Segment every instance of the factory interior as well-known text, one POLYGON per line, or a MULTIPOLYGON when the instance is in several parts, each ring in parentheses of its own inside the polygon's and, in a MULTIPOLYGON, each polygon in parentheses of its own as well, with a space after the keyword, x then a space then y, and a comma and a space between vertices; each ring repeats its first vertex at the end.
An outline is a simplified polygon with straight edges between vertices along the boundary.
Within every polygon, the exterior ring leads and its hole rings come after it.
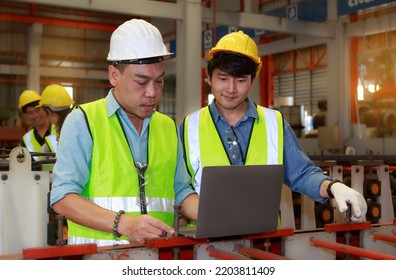
POLYGON ((235 259, 274 260, 337 260, 396 259, 396 1, 386 0, 159 0, 80 0, 76 1, 52 0, 0 0, 0 178, 0 259, 22 260, 26 259, 137 260, 231 260, 235 259), (213 98, 206 74, 208 52, 223 35, 241 30, 256 42, 263 67, 252 85, 249 96, 256 104, 280 111, 293 130, 305 155, 326 174, 362 194, 368 204, 365 222, 351 222, 349 210, 341 214, 333 198, 321 204, 293 191, 283 183, 279 204, 280 224, 276 231, 210 239, 179 236, 148 239, 144 244, 136 243, 108 246, 92 244, 68 245, 68 225, 65 217, 56 213, 49 204, 53 168, 56 163, 56 153, 36 153, 20 145, 22 137, 29 131, 31 125, 18 107, 21 93, 28 89, 41 93, 46 86, 53 84, 62 85, 77 105, 105 98, 112 86, 109 82, 107 58, 111 33, 122 23, 133 18, 144 19, 158 28, 168 49, 173 54, 164 61, 165 72, 163 94, 156 110, 170 117, 178 124, 189 114, 209 104, 213 98))

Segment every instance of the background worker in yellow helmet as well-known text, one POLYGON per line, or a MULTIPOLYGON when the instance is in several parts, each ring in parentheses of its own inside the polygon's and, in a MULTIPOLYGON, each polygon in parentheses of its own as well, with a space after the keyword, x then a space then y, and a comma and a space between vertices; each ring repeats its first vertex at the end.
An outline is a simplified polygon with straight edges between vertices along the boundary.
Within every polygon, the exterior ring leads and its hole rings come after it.
POLYGON ((329 197, 334 197, 339 205, 339 209, 342 213, 347 210, 347 202, 352 205, 352 220, 357 221, 364 220, 367 209, 366 201, 360 193, 339 182, 335 182, 329 177, 324 175, 322 170, 314 165, 301 149, 294 133, 290 126, 278 111, 260 106, 254 103, 248 96, 254 78, 258 76, 262 64, 256 43, 247 35, 241 31, 224 35, 209 52, 209 59, 207 67, 208 82, 215 98, 211 104, 187 116, 179 127, 180 135, 185 145, 187 166, 193 179, 195 189, 199 194, 201 181, 201 171, 204 166, 217 165, 245 165, 268 164, 284 164, 284 183, 289 186, 292 190, 306 195, 313 200, 324 203, 329 197))
POLYGON ((46 87, 43 91, 41 95, 41 99, 37 107, 38 108, 42 107, 48 111, 49 117, 50 122, 55 125, 56 129, 57 135, 50 135, 45 137, 45 143, 42 148, 42 152, 47 152, 56 153, 58 143, 58 139, 60 134, 61 128, 67 115, 71 112, 74 102, 70 96, 67 91, 63 86, 56 84, 51 84, 46 87))
POLYGON ((148 238, 156 238, 169 234, 174 234, 174 204, 179 205, 183 214, 192 219, 197 219, 198 196, 191 186, 191 180, 184 163, 182 145, 178 137, 177 127, 171 118, 155 110, 163 91, 165 70, 163 60, 170 55, 157 28, 148 22, 140 19, 132 19, 120 25, 113 33, 110 40, 110 48, 107 59, 111 63, 108 67, 109 80, 112 86, 106 98, 80 105, 68 115, 63 125, 58 145, 56 162, 53 171, 53 181, 50 202, 55 212, 68 218, 68 244, 95 243, 100 246, 116 244, 127 244, 132 241, 142 243, 148 238))
MULTIPOLYGON (((45 143, 45 137, 51 135, 56 135, 55 126, 51 124, 47 111, 42 108, 36 108, 36 107, 41 99, 41 96, 36 92, 32 90, 24 90, 20 95, 18 108, 23 114, 26 119, 27 123, 30 123, 32 127, 30 130, 25 133, 21 141, 20 145, 27 148, 31 152, 35 152, 40 153, 42 147, 45 143)), ((40 160, 44 158, 41 156, 33 156, 33 160, 40 160)))

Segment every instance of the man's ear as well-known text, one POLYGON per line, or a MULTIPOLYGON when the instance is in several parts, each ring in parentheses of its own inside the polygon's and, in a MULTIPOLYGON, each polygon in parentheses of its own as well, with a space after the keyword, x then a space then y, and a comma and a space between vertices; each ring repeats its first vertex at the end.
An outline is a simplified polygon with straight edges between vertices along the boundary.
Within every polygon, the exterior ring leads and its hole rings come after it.
POLYGON ((117 68, 112 65, 109 65, 108 69, 109 81, 110 82, 112 86, 116 86, 118 80, 120 76, 120 72, 117 68))
POLYGON ((209 74, 207 68, 206 71, 206 81, 209 86, 211 86, 211 78, 209 74))

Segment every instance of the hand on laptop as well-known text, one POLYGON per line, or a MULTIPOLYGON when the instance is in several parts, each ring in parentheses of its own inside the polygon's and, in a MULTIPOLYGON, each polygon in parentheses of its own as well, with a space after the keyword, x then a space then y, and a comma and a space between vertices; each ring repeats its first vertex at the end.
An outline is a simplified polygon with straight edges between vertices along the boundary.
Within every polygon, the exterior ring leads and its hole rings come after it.
POLYGON ((351 213, 351 219, 356 222, 360 221, 364 221, 367 210, 367 204, 362 194, 340 182, 336 182, 331 187, 331 191, 338 205, 340 212, 344 212, 348 210, 348 204, 350 204, 352 212, 351 213))
POLYGON ((168 234, 172 235, 175 233, 174 229, 165 223, 151 216, 147 215, 136 216, 134 217, 126 215, 121 215, 120 220, 118 227, 118 231, 121 235, 128 236, 131 241, 133 241, 144 244, 145 239, 149 239, 162 237, 168 234))

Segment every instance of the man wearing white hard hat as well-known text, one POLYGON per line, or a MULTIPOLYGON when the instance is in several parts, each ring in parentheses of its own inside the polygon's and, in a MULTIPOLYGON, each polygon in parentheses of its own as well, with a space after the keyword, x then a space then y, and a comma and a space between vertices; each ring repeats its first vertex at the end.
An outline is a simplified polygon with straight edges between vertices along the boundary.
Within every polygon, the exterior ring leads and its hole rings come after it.
POLYGON ((183 161, 182 146, 177 136, 177 129, 173 119, 154 110, 161 97, 164 84, 164 69, 163 60, 170 55, 157 28, 144 20, 133 19, 119 26, 111 36, 109 53, 107 59, 111 64, 108 68, 109 80, 113 87, 105 98, 80 106, 69 114, 64 123, 57 151, 57 160, 53 172, 53 182, 51 194, 51 204, 55 211, 68 219, 68 244, 94 243, 101 245, 126 244, 132 241, 142 243, 148 238, 156 238, 169 234, 173 235, 174 205, 180 206, 180 212, 190 218, 196 221, 198 202, 198 196, 190 185, 191 181, 183 161))

